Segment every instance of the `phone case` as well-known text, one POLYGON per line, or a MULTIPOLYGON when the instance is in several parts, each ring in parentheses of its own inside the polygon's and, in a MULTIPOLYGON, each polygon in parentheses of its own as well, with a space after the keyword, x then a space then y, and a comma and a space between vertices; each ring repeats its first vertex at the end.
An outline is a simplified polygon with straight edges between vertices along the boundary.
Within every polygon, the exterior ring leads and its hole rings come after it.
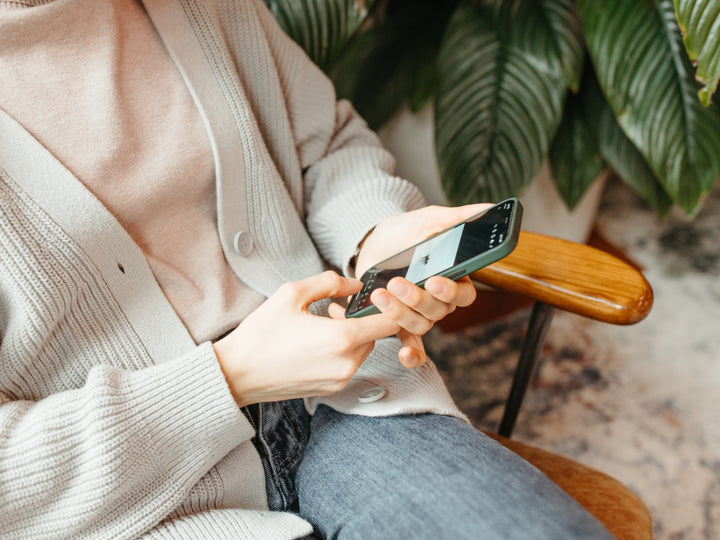
MULTIPOLYGON (((510 201, 514 202, 513 211, 511 215, 508 231, 505 240, 500 244, 463 262, 435 275, 448 278, 453 280, 457 280, 501 259, 511 253, 517 245, 522 217, 523 209, 519 201, 513 197, 501 202, 494 206, 499 206, 510 201)), ((372 304, 351 314, 346 309, 346 318, 361 317, 379 313, 378 309, 372 304)), ((458 226, 459 223, 441 231, 430 237, 406 249, 412 249, 433 237, 444 233, 458 226)), ((480 215, 487 213, 491 209, 488 209, 464 221, 470 221, 475 219, 480 215)), ((428 278, 415 284, 423 287, 428 278)), ((394 255, 383 260, 379 264, 396 256, 394 255)), ((353 297, 347 307, 352 305, 353 297)))

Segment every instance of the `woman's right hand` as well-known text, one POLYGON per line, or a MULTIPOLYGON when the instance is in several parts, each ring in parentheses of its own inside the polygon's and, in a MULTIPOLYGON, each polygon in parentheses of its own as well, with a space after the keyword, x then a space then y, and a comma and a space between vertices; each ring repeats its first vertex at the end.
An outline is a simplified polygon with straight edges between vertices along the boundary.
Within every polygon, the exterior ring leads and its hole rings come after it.
MULTIPOLYGON (((216 354, 231 391, 239 407, 255 403, 331 394, 344 388, 373 348, 375 340, 394 335, 401 329, 398 325, 382 314, 354 319, 330 318, 313 315, 308 308, 313 302, 326 298, 346 297, 359 291, 362 285, 359 280, 344 278, 333 272, 325 272, 303 280, 284 284, 232 332, 214 344, 216 354)), ((337 313, 340 306, 334 305, 330 308, 337 313)))

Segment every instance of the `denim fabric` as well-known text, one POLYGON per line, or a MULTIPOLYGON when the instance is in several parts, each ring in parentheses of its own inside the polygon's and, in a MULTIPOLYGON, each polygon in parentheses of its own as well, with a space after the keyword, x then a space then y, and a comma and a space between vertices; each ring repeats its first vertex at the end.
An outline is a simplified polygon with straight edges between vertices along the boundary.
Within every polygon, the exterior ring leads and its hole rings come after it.
POLYGON ((300 515, 312 523, 317 537, 339 539, 542 539, 611 539, 611 535, 598 521, 541 472, 501 445, 459 419, 434 415, 422 415, 376 418, 344 415, 322 405, 312 417, 310 438, 297 474, 300 515))
POLYGON ((284 511, 297 511, 297 491, 295 485, 295 475, 309 436, 310 417, 306 410, 302 399, 258 404, 244 408, 244 412, 257 432, 252 441, 261 457, 264 467, 268 505, 271 510, 284 511))
POLYGON ((420 415, 374 418, 342 414, 321 405, 310 420, 301 399, 248 407, 246 412, 258 432, 253 441, 261 456, 265 470, 269 505, 271 509, 298 513, 314 525, 316 538, 359 539, 523 539, 611 539, 611 535, 599 522, 541 472, 501 445, 459 419, 435 415, 420 415))

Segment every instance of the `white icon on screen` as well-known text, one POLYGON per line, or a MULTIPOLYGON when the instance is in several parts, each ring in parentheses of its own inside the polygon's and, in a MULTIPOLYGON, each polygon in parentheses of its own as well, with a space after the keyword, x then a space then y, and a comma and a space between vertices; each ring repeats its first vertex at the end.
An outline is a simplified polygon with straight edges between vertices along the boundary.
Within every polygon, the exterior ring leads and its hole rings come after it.
POLYGON ((440 234, 426 242, 417 246, 405 276, 409 281, 417 283, 431 276, 449 268, 454 264, 463 230, 464 230, 464 225, 454 228, 444 233, 440 234))

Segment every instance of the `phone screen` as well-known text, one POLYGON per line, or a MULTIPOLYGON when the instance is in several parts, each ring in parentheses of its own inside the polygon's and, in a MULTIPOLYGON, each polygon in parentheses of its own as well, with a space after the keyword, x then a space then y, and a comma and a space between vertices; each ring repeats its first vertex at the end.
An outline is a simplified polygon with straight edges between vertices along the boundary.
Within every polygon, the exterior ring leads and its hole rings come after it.
MULTIPOLYGON (((348 308, 348 316, 372 305, 369 294, 376 288, 384 288, 393 277, 401 276, 416 284, 421 285, 431 276, 443 273, 456 267, 463 267, 463 264, 503 244, 511 232, 513 212, 516 202, 512 199, 492 207, 478 216, 461 223, 434 236, 375 265, 362 276, 362 280, 365 284, 361 292, 354 296, 348 308)), ((457 279, 466 273, 455 276, 451 272, 450 278, 457 279)))

